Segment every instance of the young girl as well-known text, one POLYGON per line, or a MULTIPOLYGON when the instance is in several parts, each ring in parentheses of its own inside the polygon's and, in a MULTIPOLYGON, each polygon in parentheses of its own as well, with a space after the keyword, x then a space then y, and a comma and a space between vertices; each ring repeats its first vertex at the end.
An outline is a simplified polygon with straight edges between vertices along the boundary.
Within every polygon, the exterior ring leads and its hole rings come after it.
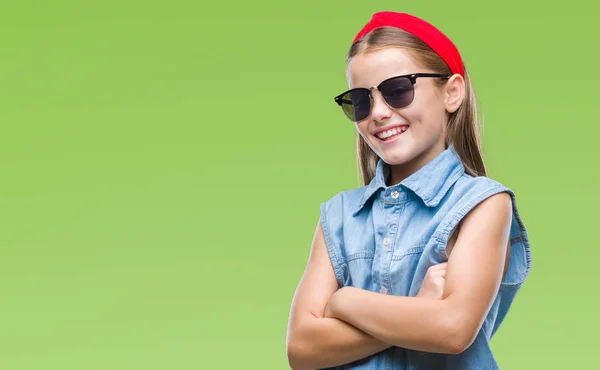
POLYGON ((531 263, 529 239, 516 207, 514 192, 486 176, 478 135, 477 113, 473 88, 458 51, 450 39, 426 21, 404 13, 377 12, 356 36, 348 54, 346 74, 349 90, 334 98, 345 114, 356 125, 358 157, 365 187, 340 192, 323 204, 307 265, 292 302, 287 337, 287 351, 290 367, 296 370, 328 368, 361 369, 498 369, 488 342, 502 323, 517 292, 529 274, 531 263))

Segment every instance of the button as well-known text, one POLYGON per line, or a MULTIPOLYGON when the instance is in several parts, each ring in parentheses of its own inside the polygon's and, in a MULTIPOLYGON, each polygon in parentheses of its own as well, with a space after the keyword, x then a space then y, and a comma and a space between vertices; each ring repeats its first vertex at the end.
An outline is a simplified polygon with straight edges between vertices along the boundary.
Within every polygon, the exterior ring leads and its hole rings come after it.
POLYGON ((397 191, 392 191, 391 193, 391 197, 395 199, 399 197, 399 192, 397 191))
POLYGON ((390 244, 391 238, 388 236, 386 236, 383 241, 385 247, 386 245, 386 247, 390 244))
POLYGON ((385 287, 381 287, 380 292, 382 294, 387 294, 387 289, 385 287))

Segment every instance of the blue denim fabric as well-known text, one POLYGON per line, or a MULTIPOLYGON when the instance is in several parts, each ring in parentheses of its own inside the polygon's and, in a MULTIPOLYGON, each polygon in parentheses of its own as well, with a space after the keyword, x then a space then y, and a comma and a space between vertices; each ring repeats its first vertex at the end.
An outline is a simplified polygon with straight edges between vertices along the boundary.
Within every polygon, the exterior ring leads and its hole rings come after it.
POLYGON ((380 353, 336 369, 498 369, 497 365, 488 343, 504 319, 519 289, 528 275, 531 267, 531 255, 528 235, 517 210, 515 195, 512 190, 487 177, 474 177, 466 173, 455 149, 451 146, 431 161, 399 184, 387 187, 386 180, 390 172, 389 165, 379 159, 375 178, 367 186, 341 192, 320 205, 321 221, 327 247, 339 286, 352 286, 384 294, 404 296, 416 296, 429 266, 447 261, 446 245, 454 229, 467 213, 486 198, 501 192, 509 193, 513 202, 513 214, 510 236, 511 253, 507 272, 491 308, 475 340, 467 350, 455 355, 431 353, 392 347, 380 353))

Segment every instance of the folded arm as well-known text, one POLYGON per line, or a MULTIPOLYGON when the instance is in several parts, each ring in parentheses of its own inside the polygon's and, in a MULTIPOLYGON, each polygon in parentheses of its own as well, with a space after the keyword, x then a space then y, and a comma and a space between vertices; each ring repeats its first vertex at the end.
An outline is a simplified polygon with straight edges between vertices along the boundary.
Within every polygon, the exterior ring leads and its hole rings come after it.
POLYGON ((320 221, 319 220, 313 241, 308 263, 294 296, 291 307, 287 335, 287 353, 289 364, 293 370, 326 368, 346 364, 379 352, 392 346, 337 318, 325 317, 324 312, 329 300, 338 289, 334 271, 326 247, 320 221))
POLYGON ((342 320, 385 342, 404 348, 430 352, 455 354, 463 351, 470 346, 477 334, 492 304, 501 282, 507 249, 512 213, 511 197, 505 193, 500 193, 485 200, 464 217, 456 242, 448 261, 443 300, 438 300, 399 296, 386 295, 350 287, 344 287, 336 292, 329 303, 332 316, 342 320))

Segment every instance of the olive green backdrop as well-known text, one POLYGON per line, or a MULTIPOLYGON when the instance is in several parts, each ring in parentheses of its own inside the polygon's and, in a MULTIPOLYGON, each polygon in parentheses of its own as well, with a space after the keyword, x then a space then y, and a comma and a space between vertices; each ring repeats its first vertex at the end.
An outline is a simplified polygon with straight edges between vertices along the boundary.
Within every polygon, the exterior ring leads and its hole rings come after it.
POLYGON ((1 1, 0 11, 0 370, 84 370, 286 369, 285 336, 289 305, 306 261, 318 215, 318 205, 340 191, 358 186, 354 147, 355 129, 332 100, 344 88, 344 56, 357 31, 379 10, 405 11, 432 21, 456 42, 470 71, 485 119, 484 150, 490 176, 515 190, 533 246, 533 270, 491 346, 503 369, 594 368, 600 305, 597 295, 599 156, 597 10, 592 2, 458 1, 412 2, 390 1, 239 1, 235 2, 110 0, 106 1, 1 1))

